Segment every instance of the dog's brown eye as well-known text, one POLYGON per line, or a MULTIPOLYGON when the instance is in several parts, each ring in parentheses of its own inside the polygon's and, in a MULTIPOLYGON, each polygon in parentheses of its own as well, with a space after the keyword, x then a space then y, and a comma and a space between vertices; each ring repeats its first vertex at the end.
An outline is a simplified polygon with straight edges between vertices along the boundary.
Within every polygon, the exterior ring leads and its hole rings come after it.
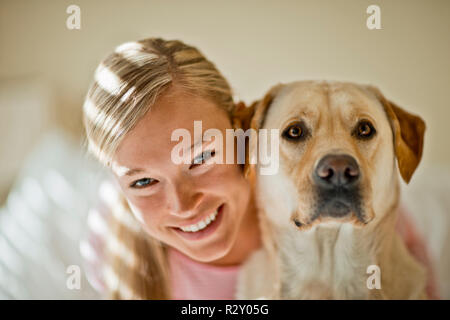
POLYGON ((361 121, 360 121, 355 129, 355 132, 353 133, 356 133, 357 137, 364 139, 366 139, 372 137, 375 133, 376 132, 374 127, 373 126, 369 121, 365 120, 361 121))
POLYGON ((295 138, 301 136, 302 132, 302 129, 298 126, 291 126, 288 131, 288 133, 290 137, 295 138))
POLYGON ((306 129, 302 123, 301 122, 297 122, 288 126, 283 132, 282 136, 289 140, 298 140, 304 137, 305 135, 306 129))

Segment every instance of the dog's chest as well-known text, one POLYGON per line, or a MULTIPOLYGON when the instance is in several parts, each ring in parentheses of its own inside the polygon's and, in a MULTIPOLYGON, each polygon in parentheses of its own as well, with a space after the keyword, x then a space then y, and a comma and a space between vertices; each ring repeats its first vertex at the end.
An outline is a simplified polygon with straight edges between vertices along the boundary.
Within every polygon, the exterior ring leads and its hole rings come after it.
POLYGON ((374 263, 369 248, 365 248, 363 243, 355 239, 351 226, 344 225, 335 228, 319 227, 301 234, 297 232, 284 234, 280 239, 280 255, 282 270, 282 296, 286 298, 301 299, 365 299, 369 296, 366 284, 367 277, 366 272, 367 266, 374 263))

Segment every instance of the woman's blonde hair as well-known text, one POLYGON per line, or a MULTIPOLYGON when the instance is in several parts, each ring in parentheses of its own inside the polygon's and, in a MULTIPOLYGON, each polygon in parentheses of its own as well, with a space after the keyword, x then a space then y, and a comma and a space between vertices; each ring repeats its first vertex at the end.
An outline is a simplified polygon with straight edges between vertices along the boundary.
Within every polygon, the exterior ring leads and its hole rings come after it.
MULTIPOLYGON (((211 100, 231 116, 234 106, 231 89, 228 83, 216 68, 200 51, 177 40, 168 41, 158 38, 151 38, 120 45, 100 63, 95 73, 95 78, 88 91, 83 108, 83 123, 85 128, 87 149, 105 166, 111 167, 114 154, 123 138, 135 126, 162 94, 172 86, 177 85, 189 92, 211 100)), ((109 298, 118 299, 170 299, 167 255, 166 246, 146 233, 134 218, 125 198, 121 195, 120 205, 112 208, 113 214, 110 236, 107 242, 106 283, 109 298), (118 248, 125 248, 132 255, 131 259, 126 259, 118 248)))

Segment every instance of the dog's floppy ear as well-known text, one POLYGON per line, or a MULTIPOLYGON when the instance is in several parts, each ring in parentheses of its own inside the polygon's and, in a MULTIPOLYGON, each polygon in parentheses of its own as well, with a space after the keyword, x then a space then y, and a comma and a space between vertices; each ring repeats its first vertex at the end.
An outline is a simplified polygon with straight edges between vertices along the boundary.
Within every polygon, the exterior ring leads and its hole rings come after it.
POLYGON ((395 151, 401 176, 406 183, 410 183, 409 182, 421 159, 423 150, 424 139, 424 135, 426 127, 424 120, 418 116, 410 113, 404 110, 394 103, 386 99, 377 88, 370 86, 368 87, 376 96, 382 104, 390 122, 394 135, 394 141, 395 151))
POLYGON ((241 101, 236 104, 234 109, 232 113, 232 124, 234 129, 243 129, 245 132, 250 126, 250 122, 253 116, 255 108, 255 103, 248 107, 246 106, 244 102, 241 101))
POLYGON ((248 108, 242 103, 238 103, 233 114, 233 125, 235 129, 241 128, 245 131, 248 129, 252 129, 250 133, 249 143, 246 146, 246 153, 244 169, 244 176, 252 180, 253 178, 251 172, 256 162, 257 140, 258 131, 261 127, 265 118, 268 108, 282 85, 278 84, 270 89, 261 100, 258 100, 252 103, 248 108))

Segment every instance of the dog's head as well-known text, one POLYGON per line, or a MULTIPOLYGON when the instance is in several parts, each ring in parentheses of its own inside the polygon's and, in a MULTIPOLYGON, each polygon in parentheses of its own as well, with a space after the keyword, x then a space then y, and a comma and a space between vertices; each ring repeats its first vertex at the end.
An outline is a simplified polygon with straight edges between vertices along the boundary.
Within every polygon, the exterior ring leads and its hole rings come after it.
MULTIPOLYGON (((391 206, 396 203, 398 194, 398 170, 404 180, 408 183, 422 156, 425 123, 421 118, 407 112, 385 98, 377 88, 347 83, 306 81, 276 86, 241 115, 241 122, 254 129, 279 129, 279 171, 273 175, 259 175, 257 179, 258 196, 272 221, 282 225, 295 223, 299 228, 307 228, 322 222, 349 222, 358 225, 364 225, 388 211, 391 206)), ((256 139, 251 139, 249 150, 250 157, 258 157, 256 139)), ((257 174, 259 163, 252 165, 246 163, 246 174, 257 174)), ((258 141, 267 143, 270 149, 271 138, 267 137, 267 141, 258 141)))

